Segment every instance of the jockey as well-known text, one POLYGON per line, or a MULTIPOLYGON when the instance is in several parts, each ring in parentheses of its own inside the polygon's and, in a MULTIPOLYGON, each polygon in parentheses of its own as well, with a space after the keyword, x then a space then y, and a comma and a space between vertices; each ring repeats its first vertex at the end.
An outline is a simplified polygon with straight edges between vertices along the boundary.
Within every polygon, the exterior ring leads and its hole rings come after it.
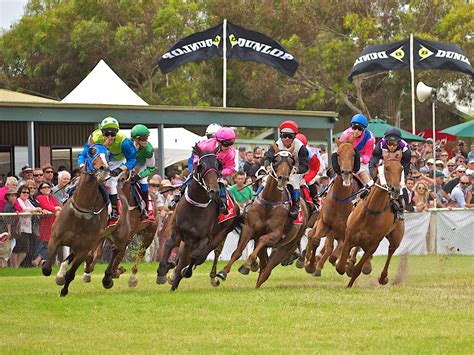
POLYGON ((367 129, 368 121, 366 117, 362 114, 355 114, 351 120, 351 127, 347 128, 341 135, 340 139, 345 140, 352 135, 354 136, 354 146, 360 156, 360 167, 357 173, 365 186, 370 187, 373 183, 369 170, 369 162, 371 158, 373 150, 374 150, 375 138, 372 132, 367 129))
MULTIPOLYGON (((291 185, 291 191, 292 205, 289 212, 289 216, 293 219, 296 219, 298 215, 300 206, 300 189, 301 179, 303 178, 303 174, 308 171, 308 151, 302 142, 295 138, 298 131, 298 126, 295 121, 288 120, 281 123, 279 127, 280 133, 280 138, 275 143, 280 150, 288 150, 293 147, 293 157, 295 160, 296 173, 292 173, 289 178, 289 185, 291 185)), ((275 153, 272 145, 266 153, 264 159, 264 165, 266 169, 269 169, 273 160, 275 153)))
MULTIPOLYGON (((410 169, 411 150, 409 145, 406 141, 402 139, 400 129, 393 127, 389 127, 386 131, 383 138, 378 142, 373 152, 370 160, 369 169, 375 177, 375 173, 373 171, 375 166, 382 158, 384 152, 392 152, 401 151, 402 153, 401 163, 403 167, 403 173, 400 186, 405 187, 404 177, 408 176, 410 169)), ((392 208, 396 214, 396 218, 400 220, 404 219, 403 216, 403 207, 402 196, 400 195, 398 200, 392 200, 392 208)))
POLYGON ((112 224, 118 220, 118 195, 117 187, 118 177, 122 172, 133 169, 136 164, 136 159, 135 155, 136 151, 132 141, 126 137, 126 135, 119 131, 119 123, 114 117, 107 117, 100 123, 100 128, 92 132, 87 141, 82 152, 78 155, 78 164, 81 169, 84 167, 88 152, 89 147, 95 144, 103 144, 109 151, 109 162, 110 176, 104 185, 109 188, 109 193, 112 209, 110 220, 112 224))
POLYGON ((316 206, 320 206, 317 200, 317 187, 316 182, 317 178, 317 174, 320 168, 320 154, 318 150, 314 147, 307 145, 307 138, 303 134, 299 133, 296 135, 296 139, 302 142, 306 148, 308 152, 308 170, 302 179, 302 183, 307 185, 313 202, 316 206))
MULTIPOLYGON (((207 139, 214 138, 217 132, 222 126, 216 123, 212 123, 207 126, 205 134, 206 138, 203 138, 203 140, 207 139)), ((188 171, 191 173, 193 169, 194 155, 194 153, 192 153, 188 160, 188 165, 187 163, 188 171)))
MULTIPOLYGON (((218 148, 217 159, 221 162, 222 166, 221 177, 224 178, 232 175, 235 171, 235 160, 236 152, 233 146, 236 136, 236 135, 233 129, 229 127, 222 127, 215 133, 215 138, 211 138, 201 141, 196 145, 203 151, 212 151, 218 148)), ((228 214, 227 207, 227 200, 225 186, 223 182, 219 180, 220 191, 219 210, 225 214, 228 214)), ((195 155, 193 164, 196 164, 199 158, 195 155)))
POLYGON ((131 178, 131 183, 134 184, 138 183, 142 192, 142 196, 144 201, 144 205, 142 209, 142 220, 148 220, 148 178, 155 169, 155 159, 153 146, 147 141, 150 134, 149 130, 145 125, 139 124, 133 127, 131 131, 131 136, 134 146, 136 149, 136 156, 137 164, 134 170, 136 171, 136 175, 131 178))

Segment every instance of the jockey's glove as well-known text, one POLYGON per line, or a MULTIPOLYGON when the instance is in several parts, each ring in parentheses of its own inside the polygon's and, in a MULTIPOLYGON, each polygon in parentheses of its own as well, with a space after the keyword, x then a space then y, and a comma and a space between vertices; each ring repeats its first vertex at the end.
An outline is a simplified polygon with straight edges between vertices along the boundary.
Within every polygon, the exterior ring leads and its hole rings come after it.
POLYGON ((120 172, 121 174, 123 170, 119 167, 115 169, 111 171, 110 172, 110 176, 115 177, 119 176, 120 174, 120 172))
POLYGON ((142 179, 141 178, 138 173, 137 175, 136 173, 136 175, 132 177, 130 181, 131 181, 132 185, 133 184, 139 183, 137 182, 142 179))

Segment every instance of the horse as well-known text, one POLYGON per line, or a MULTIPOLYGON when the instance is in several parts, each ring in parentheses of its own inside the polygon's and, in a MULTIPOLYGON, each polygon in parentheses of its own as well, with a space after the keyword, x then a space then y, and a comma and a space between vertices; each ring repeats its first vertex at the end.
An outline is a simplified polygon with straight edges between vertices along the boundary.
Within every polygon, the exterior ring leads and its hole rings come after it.
POLYGON ((353 177, 353 174, 359 170, 360 164, 360 157, 358 152, 353 146, 354 137, 352 136, 346 141, 337 141, 338 145, 338 149, 336 154, 333 158, 333 168, 337 175, 332 186, 330 188, 320 211, 319 217, 312 229, 308 234, 308 244, 306 248, 306 253, 305 270, 309 273, 315 276, 321 276, 321 271, 326 261, 332 254, 336 255, 339 253, 345 233, 347 219, 353 208, 352 202, 354 194, 358 189, 358 184, 353 177), (326 237, 323 253, 320 259, 316 261, 316 251, 323 237, 326 237), (334 251, 334 240, 337 240, 338 244, 334 251))
POLYGON ((237 247, 226 266, 216 275, 225 281, 233 264, 241 255, 251 238, 255 240, 255 247, 253 252, 239 269, 240 274, 248 275, 252 264, 258 256, 260 263, 260 269, 256 287, 259 288, 269 277, 274 267, 290 256, 295 249, 304 233, 308 218, 308 209, 303 199, 301 204, 302 216, 302 224, 294 224, 288 217, 288 211, 290 207, 290 197, 287 187, 288 180, 295 163, 292 153, 287 150, 281 150, 274 144, 275 155, 271 165, 269 177, 263 190, 248 210, 248 212, 237 247), (268 256, 266 247, 272 247, 272 254, 268 256))
POLYGON ((384 175, 379 177, 376 184, 372 188, 366 200, 360 202, 348 218, 344 242, 342 248, 341 257, 338 259, 336 268, 338 273, 342 275, 347 271, 347 260, 351 247, 359 246, 365 251, 359 262, 354 267, 350 281, 347 287, 352 287, 356 279, 360 274, 363 266, 368 262, 385 236, 389 241, 388 256, 384 267, 378 280, 381 285, 388 284, 388 269, 392 256, 402 240, 404 233, 404 220, 396 220, 394 212, 390 209, 390 200, 397 199, 400 193, 400 186, 401 176, 403 169, 401 162, 402 153, 398 151, 394 153, 385 153, 383 157, 383 169, 384 175))
POLYGON ((182 278, 190 278, 195 267, 206 260, 207 255, 206 251, 213 247, 217 247, 230 230, 223 229, 216 234, 218 211, 217 199, 219 198, 219 192, 218 177, 220 165, 216 155, 218 148, 213 151, 202 151, 197 145, 193 147, 194 154, 199 158, 192 176, 192 181, 185 190, 184 197, 178 203, 172 218, 170 231, 171 237, 166 243, 164 251, 157 270, 157 284, 166 283, 166 274, 170 267, 167 261, 172 248, 179 243, 178 262, 174 271, 174 278, 171 289, 173 292, 177 289, 182 278), (221 240, 216 246, 217 239, 221 240))
POLYGON ((120 195, 121 207, 121 215, 119 221, 114 226, 108 226, 108 203, 100 191, 99 184, 105 181, 109 172, 109 166, 107 160, 108 152, 106 147, 98 143, 89 148, 86 168, 81 170, 81 175, 74 195, 69 199, 60 212, 53 225, 51 236, 48 246, 48 256, 42 267, 42 274, 50 277, 52 270, 52 264, 59 246, 69 246, 72 252, 62 264, 56 278, 56 284, 64 285, 59 295, 63 297, 68 294, 69 285, 73 281, 77 269, 84 261, 90 251, 95 249, 102 239, 108 235, 114 246, 113 252, 102 280, 103 287, 109 290, 113 285, 113 271, 117 268, 119 261, 117 257, 125 251, 130 230, 128 203, 124 197, 120 195), (72 263, 68 271, 67 266, 72 263))

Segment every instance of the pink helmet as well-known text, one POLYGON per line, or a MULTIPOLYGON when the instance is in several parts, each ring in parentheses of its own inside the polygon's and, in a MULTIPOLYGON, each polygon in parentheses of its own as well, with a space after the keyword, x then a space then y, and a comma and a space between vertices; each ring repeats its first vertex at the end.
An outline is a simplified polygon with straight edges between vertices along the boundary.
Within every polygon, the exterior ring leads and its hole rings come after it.
POLYGON ((221 128, 216 132, 216 137, 217 141, 221 142, 224 141, 232 141, 236 139, 236 135, 233 129, 225 126, 221 128))

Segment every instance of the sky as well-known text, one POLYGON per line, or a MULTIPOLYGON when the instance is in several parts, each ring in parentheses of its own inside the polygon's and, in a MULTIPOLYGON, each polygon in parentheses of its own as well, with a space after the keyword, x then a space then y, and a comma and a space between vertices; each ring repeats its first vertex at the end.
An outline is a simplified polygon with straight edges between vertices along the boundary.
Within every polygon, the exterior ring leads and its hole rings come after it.
POLYGON ((0 29, 8 30, 12 24, 18 21, 22 16, 24 12, 25 7, 29 0, 0 0, 0 29))

